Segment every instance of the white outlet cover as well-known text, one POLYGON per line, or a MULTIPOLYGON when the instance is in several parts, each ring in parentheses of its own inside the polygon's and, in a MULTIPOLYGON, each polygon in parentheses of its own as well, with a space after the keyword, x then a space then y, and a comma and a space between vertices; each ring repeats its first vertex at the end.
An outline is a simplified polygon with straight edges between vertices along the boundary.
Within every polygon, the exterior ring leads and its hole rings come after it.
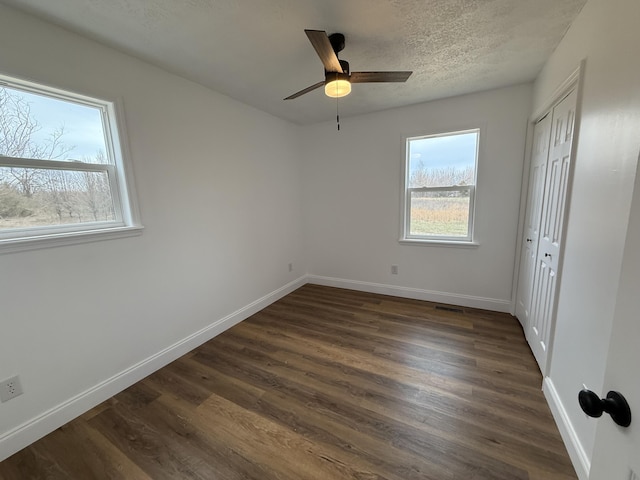
POLYGON ((22 394, 23 392, 21 384, 18 375, 0 382, 0 401, 4 403, 5 402, 22 394))

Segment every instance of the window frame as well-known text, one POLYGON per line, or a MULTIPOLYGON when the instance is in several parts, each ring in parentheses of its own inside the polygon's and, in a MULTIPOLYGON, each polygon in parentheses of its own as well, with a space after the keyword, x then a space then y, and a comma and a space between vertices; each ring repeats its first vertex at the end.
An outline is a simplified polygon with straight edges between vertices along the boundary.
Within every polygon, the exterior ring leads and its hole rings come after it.
POLYGON ((105 155, 111 162, 105 164, 76 161, 48 159, 40 159, 0 156, 0 167, 33 168, 60 171, 93 172, 103 172, 107 175, 115 219, 111 221, 85 222, 70 224, 15 228, 0 232, 0 254, 47 247, 82 243, 138 235, 143 231, 135 194, 133 172, 129 159, 124 122, 122 99, 117 99, 112 101, 89 96, 38 82, 29 81, 0 73, 0 86, 6 87, 81 105, 97 108, 101 111, 102 126, 105 138, 105 155))
POLYGON ((406 135, 402 137, 403 149, 402 163, 401 202, 400 243, 418 245, 436 245, 460 247, 476 247, 480 244, 476 241, 475 228, 475 218, 478 171, 480 161, 482 140, 484 130, 483 125, 476 125, 464 128, 448 129, 439 131, 434 133, 406 135), (477 133, 474 175, 474 185, 458 185, 431 187, 409 187, 410 168, 409 147, 411 141, 429 138, 453 136, 468 133, 477 133), (437 192, 441 191, 469 191, 469 197, 468 236, 428 235, 411 235, 410 231, 411 223, 411 193, 416 192, 437 192))

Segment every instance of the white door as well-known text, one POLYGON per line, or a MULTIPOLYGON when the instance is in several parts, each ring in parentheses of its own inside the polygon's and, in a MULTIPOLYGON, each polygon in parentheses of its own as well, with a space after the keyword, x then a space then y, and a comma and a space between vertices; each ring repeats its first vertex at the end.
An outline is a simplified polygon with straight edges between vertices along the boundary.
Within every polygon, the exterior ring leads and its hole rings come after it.
POLYGON ((551 113, 549 113, 534 125, 532 152, 529 179, 529 187, 526 206, 523 242, 521 252, 520 268, 516 301, 516 315, 520 321, 525 332, 529 329, 529 321, 535 262, 537 253, 544 187, 551 134, 551 113))
POLYGON ((545 374, 550 342, 552 334, 560 252, 567 194, 577 94, 575 89, 552 109, 552 131, 545 182, 539 238, 534 267, 534 275, 529 324, 527 339, 543 374, 545 374))
POLYGON ((636 177, 635 188, 623 259, 623 264, 618 291, 604 383, 603 392, 598 392, 603 398, 609 390, 617 391, 625 397, 630 405, 632 420, 630 427, 624 428, 617 426, 607 414, 596 420, 598 425, 590 475, 590 480, 640 480, 640 380, 638 374, 640 367, 640 349, 638 345, 640 338, 640 243, 640 171, 636 177))

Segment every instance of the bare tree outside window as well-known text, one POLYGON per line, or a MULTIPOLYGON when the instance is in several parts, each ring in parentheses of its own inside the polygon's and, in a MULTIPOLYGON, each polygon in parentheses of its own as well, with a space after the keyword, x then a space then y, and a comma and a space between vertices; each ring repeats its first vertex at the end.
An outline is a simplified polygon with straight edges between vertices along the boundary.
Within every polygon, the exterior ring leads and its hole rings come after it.
MULTIPOLYGON (((84 155, 81 161, 70 159, 76 147, 67 141, 68 133, 64 123, 43 126, 38 119, 30 99, 37 98, 33 93, 25 93, 13 88, 0 87, 0 156, 5 157, 5 161, 0 160, 0 230, 80 223, 114 221, 115 215, 108 170, 87 170, 83 164, 109 164, 103 150, 98 150, 92 155, 84 155), (60 168, 55 164, 46 161, 61 161, 60 168), (25 165, 21 164, 15 159, 25 159, 25 165), (38 163, 31 160, 45 161, 38 163)), ((46 100, 54 105, 66 103, 61 100, 46 100)), ((74 105, 75 109, 92 107, 74 105)))

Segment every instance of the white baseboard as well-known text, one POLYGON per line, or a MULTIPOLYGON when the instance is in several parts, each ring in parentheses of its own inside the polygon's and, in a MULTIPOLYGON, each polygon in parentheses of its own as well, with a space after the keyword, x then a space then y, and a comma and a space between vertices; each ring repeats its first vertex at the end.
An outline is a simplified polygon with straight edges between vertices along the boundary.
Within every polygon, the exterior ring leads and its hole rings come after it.
POLYGON ((217 321, 104 381, 56 406, 34 418, 0 436, 0 462, 97 405, 125 389, 233 326, 307 283, 305 275, 293 281, 217 321))
POLYGON ((591 462, 580 441, 555 387, 553 382, 550 377, 545 377, 543 384, 543 390, 544 394, 569 455, 573 465, 580 480, 588 480, 589 476, 591 462))
POLYGON ((307 278, 308 283, 368 292, 434 302, 509 313, 511 308, 511 300, 506 300, 496 299, 420 289, 400 286, 359 281, 313 275, 308 275, 307 278))

